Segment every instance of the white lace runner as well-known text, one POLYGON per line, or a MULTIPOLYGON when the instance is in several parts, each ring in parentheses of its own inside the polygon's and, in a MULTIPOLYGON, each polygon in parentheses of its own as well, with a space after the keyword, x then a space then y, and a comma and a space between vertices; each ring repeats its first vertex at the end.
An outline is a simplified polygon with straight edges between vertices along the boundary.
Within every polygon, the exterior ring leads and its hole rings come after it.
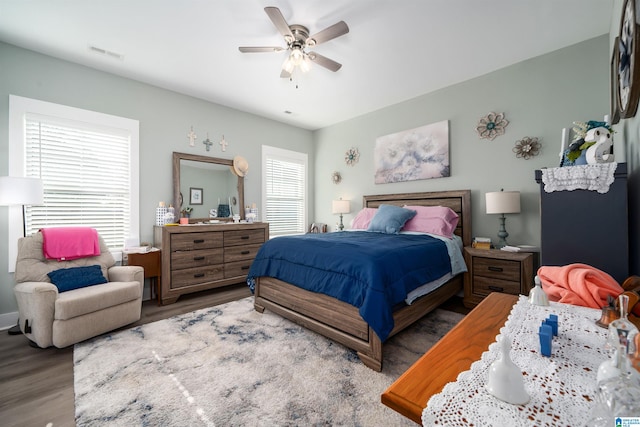
POLYGON ((525 387, 531 398, 526 405, 513 405, 501 401, 487 392, 485 386, 491 363, 499 358, 500 350, 496 342, 492 343, 479 361, 474 362, 469 370, 459 374, 457 381, 446 385, 441 393, 432 396, 422 414, 423 426, 462 426, 583 426, 587 421, 593 406, 596 393, 596 376, 599 365, 608 358, 605 349, 607 330, 594 324, 601 314, 601 310, 551 302, 547 307, 531 305, 523 295, 519 300, 512 310, 505 325, 500 331, 500 335, 506 334, 512 340, 511 359, 524 373, 525 387), (538 329, 542 321, 550 315, 555 313, 558 317, 558 336, 553 338, 551 358, 540 355, 538 329))
POLYGON ((582 189, 596 191, 599 193, 607 193, 611 184, 614 182, 614 174, 617 167, 617 162, 607 163, 582 165, 551 168, 542 169, 542 180, 544 184, 544 190, 547 192, 582 189))

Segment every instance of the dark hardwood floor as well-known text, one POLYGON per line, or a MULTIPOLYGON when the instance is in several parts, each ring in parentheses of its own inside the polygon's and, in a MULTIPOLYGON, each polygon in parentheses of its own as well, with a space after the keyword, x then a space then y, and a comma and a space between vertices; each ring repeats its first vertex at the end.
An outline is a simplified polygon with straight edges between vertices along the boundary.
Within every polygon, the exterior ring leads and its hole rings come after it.
MULTIPOLYGON (((62 349, 51 347, 46 349, 32 348, 24 335, 10 335, 5 331, 0 331, 0 425, 10 427, 74 427, 73 346, 62 349)), ((217 305, 249 296, 250 292, 246 284, 181 296, 176 303, 159 307, 155 301, 143 301, 141 320, 125 327, 124 329, 200 309, 217 305)))
MULTIPOLYGON (((0 331, 0 425, 9 427, 71 427, 75 425, 74 416, 73 361, 73 346, 61 350, 54 347, 44 349, 32 348, 24 335, 10 335, 5 331, 0 331)), ((181 296, 175 304, 164 306, 158 306, 155 301, 143 301, 141 320, 124 328, 128 328, 242 298, 250 295, 248 288, 243 284, 219 290, 214 290, 188 295, 181 296)), ((462 298, 455 297, 444 304, 443 308, 465 314, 469 311, 462 304, 462 298)))

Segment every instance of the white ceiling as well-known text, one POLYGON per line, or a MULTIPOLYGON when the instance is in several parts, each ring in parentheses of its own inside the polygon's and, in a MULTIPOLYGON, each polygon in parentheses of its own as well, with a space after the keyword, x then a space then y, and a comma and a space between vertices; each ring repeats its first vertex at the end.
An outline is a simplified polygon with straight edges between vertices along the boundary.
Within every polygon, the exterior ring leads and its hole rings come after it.
POLYGON ((0 0, 0 40, 49 55, 308 129, 317 129, 391 105, 608 32, 612 13, 611 0, 270 0, 0 0), (351 29, 348 34, 317 46, 313 50, 344 65, 336 74, 316 65, 293 82, 278 77, 286 52, 241 54, 238 46, 286 46, 282 38, 264 11, 265 6, 278 6, 289 24, 301 24, 313 34, 343 19, 351 29), (91 52, 90 45, 123 55, 122 60, 91 52))

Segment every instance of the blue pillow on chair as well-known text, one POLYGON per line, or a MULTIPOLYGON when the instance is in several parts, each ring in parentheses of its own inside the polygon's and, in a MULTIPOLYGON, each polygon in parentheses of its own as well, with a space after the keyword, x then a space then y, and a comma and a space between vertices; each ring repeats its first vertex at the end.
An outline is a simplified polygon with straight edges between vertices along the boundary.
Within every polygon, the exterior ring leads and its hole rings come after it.
POLYGON ((372 219, 368 228, 367 231, 378 232, 389 234, 398 234, 404 225, 409 219, 413 218, 416 214, 415 210, 406 209, 398 206, 381 204, 379 207, 377 212, 372 219))
POLYGON ((48 273, 48 275, 52 283, 57 287, 59 292, 63 292, 94 285, 106 283, 108 282, 102 273, 100 265, 92 265, 90 266, 76 267, 56 270, 48 273))

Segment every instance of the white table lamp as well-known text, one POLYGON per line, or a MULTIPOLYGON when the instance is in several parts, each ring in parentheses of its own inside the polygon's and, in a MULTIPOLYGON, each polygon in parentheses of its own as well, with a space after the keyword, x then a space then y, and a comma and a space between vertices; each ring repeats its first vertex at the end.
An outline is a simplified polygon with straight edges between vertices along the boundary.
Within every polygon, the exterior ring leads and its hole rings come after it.
POLYGON ((332 200, 332 214, 340 214, 340 221, 339 228, 341 232, 344 229, 343 220, 343 214, 350 213, 350 200, 345 200, 339 199, 341 200, 332 200))
POLYGON ((23 214, 23 236, 26 236, 25 205, 40 205, 44 203, 43 181, 39 178, 18 177, 8 176, 4 176, 0 178, 0 206, 22 206, 23 214))
POLYGON ((503 247, 507 245, 506 239, 508 236, 505 226, 505 214, 520 213, 520 192, 516 191, 504 191, 502 190, 498 192, 492 192, 486 193, 486 214, 500 214, 500 226, 498 234, 499 240, 497 247, 503 247))

